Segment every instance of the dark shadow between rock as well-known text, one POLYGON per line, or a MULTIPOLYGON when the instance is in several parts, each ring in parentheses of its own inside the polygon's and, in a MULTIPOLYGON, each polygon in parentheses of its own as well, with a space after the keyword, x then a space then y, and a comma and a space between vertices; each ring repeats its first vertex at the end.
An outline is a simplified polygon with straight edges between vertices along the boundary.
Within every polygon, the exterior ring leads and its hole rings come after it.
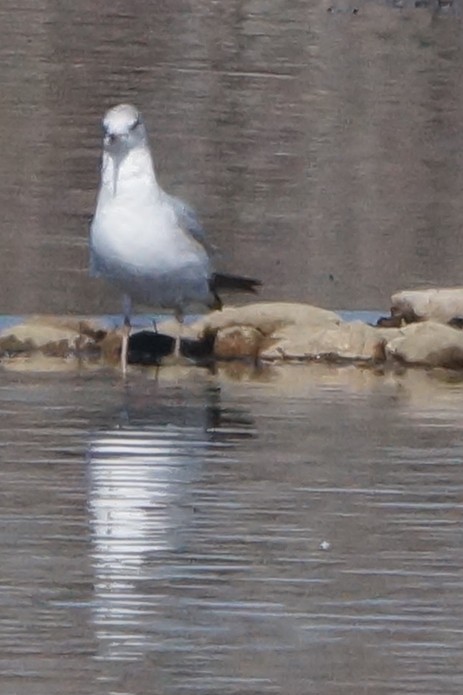
POLYGON ((170 336, 150 331, 141 331, 131 335, 129 339, 128 352, 128 364, 151 365, 156 365, 160 364, 161 360, 172 352, 174 348, 175 340, 170 336))
MULTIPOLYGON (((169 355, 174 351, 175 343, 175 339, 171 336, 164 334, 146 330, 132 334, 129 339, 128 356, 128 363, 148 366, 153 365, 159 365, 163 359, 169 355)), ((209 361, 213 356, 213 352, 214 336, 207 336, 201 341, 190 339, 182 339, 180 345, 180 352, 185 357, 197 361, 209 361)))
POLYGON ((203 339, 199 340, 186 338, 181 340, 180 350, 182 355, 187 358, 199 361, 209 361, 214 359, 214 347, 215 335, 211 334, 206 334, 203 339))
POLYGON ((461 317, 453 317, 447 324, 453 328, 460 330, 463 329, 463 318, 461 317))
POLYGON ((377 327, 390 328, 399 328, 403 326, 412 323, 423 322, 424 318, 417 315, 413 310, 405 311, 397 311, 392 306, 390 316, 381 317, 377 320, 376 325, 377 327))

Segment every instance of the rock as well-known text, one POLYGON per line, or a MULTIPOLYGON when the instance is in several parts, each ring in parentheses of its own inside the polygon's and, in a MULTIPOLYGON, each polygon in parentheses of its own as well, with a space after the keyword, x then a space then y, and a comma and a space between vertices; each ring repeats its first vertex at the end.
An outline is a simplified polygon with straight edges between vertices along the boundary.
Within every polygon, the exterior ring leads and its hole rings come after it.
POLYGON ((227 326, 219 329, 216 334, 213 347, 214 351, 214 356, 219 359, 240 359, 249 358, 255 361, 258 356, 260 347, 264 338, 263 334, 254 327, 247 325, 239 326, 227 326))
POLYGON ((463 318, 463 288, 448 288, 417 290, 408 290, 395 293, 391 298, 391 314, 394 318, 398 316, 403 319, 405 323, 411 323, 417 321, 430 320, 442 323, 447 323, 453 320, 463 318))
POLYGON ((403 318, 399 315, 395 315, 397 316, 381 317, 379 318, 376 325, 382 328, 399 328, 403 326, 404 322, 403 318))
MULTIPOLYGON (((214 356, 219 359, 257 359, 269 345, 275 343, 273 333, 285 329, 297 336, 302 329, 317 328, 324 326, 337 326, 343 322, 336 313, 306 304, 277 302, 268 304, 262 302, 239 307, 228 307, 205 316, 190 327, 190 331, 202 341, 211 335, 215 337, 214 346, 214 356)), ((282 354, 278 353, 273 359, 282 359, 282 354)))
POLYGON ((36 345, 27 337, 19 337, 13 332, 4 335, 0 335, 0 355, 2 356, 6 355, 11 356, 17 355, 25 353, 26 354, 30 353, 36 349, 36 345))
MULTIPOLYGON (((337 314, 310 305, 281 303, 259 303, 212 313, 187 327, 188 337, 182 337, 181 350, 184 357, 208 363, 211 358, 228 362, 242 360, 244 365, 259 361, 263 371, 268 362, 274 367, 285 362, 336 361, 377 364, 380 371, 388 371, 389 365, 381 365, 388 358, 397 363, 396 370, 410 364, 458 370, 463 370, 463 331, 435 321, 423 321, 398 328, 376 328, 359 321, 351 323, 343 322, 337 314)), ((0 354, 4 364, 13 360, 29 360, 33 357, 37 365, 41 364, 39 359, 66 360, 71 363, 85 360, 89 368, 102 363, 119 365, 121 345, 121 330, 109 330, 103 322, 55 317, 36 317, 0 332, 0 354)), ((162 332, 141 331, 132 335, 129 342, 129 362, 133 364, 156 365, 168 362, 165 358, 173 352, 174 336, 165 335, 166 324, 162 323, 162 332)), ((453 318, 452 323, 459 327, 462 320, 453 318)), ((176 325, 172 324, 172 333, 177 334, 176 325)))
POLYGON ((343 320, 334 312, 306 304, 277 302, 255 303, 239 307, 227 307, 222 310, 213 312, 203 317, 189 328, 199 337, 210 332, 215 333, 220 329, 233 326, 250 326, 259 331, 265 336, 271 335, 278 328, 294 324, 303 325, 326 325, 330 324, 339 325, 343 320))
POLYGON ((337 325, 314 326, 308 325, 298 325, 286 326, 274 332, 271 343, 260 352, 261 359, 272 361, 313 359, 317 358, 332 359, 385 361, 385 348, 387 341, 398 333, 397 329, 378 329, 358 321, 351 323, 341 323, 337 325))
POLYGON ((49 357, 58 357, 63 358, 91 350, 99 349, 98 344, 107 335, 107 331, 93 322, 83 321, 66 317, 32 317, 22 323, 3 330, 0 334, 0 355, 7 356, 22 354, 31 354, 38 351, 49 357))
MULTIPOLYGON (((205 360, 213 357, 220 360, 238 360, 242 359, 256 361, 259 357, 265 361, 309 360, 313 359, 385 361, 385 343, 398 332, 376 329, 362 322, 346 323, 334 312, 303 304, 277 303, 257 303, 241 307, 230 307, 203 317, 193 324, 187 325, 181 332, 190 336, 181 340, 181 353, 188 358, 205 360)), ((145 332, 131 336, 129 347, 129 362, 134 363, 155 364, 170 351, 166 348, 160 355, 156 346, 151 345, 152 341, 161 338, 173 341, 166 334, 176 335, 179 329, 174 322, 168 321, 158 325, 163 334, 145 332), (143 340, 142 349, 134 343, 143 340)), ((120 336, 109 333, 101 343, 101 348, 106 359, 114 363, 120 356, 120 336)))
POLYGON ((463 333, 456 329, 437 322, 428 321, 409 325, 400 330, 400 334, 386 344, 386 354, 409 365, 420 365, 432 367, 440 367, 448 369, 463 369, 463 333))
POLYGON ((70 341, 64 337, 63 339, 55 341, 51 341, 47 343, 40 347, 42 354, 48 357, 53 357, 64 358, 68 357, 75 352, 75 343, 71 345, 70 341))
POLYGON ((0 333, 0 354, 29 353, 37 350, 48 351, 53 354, 57 351, 62 353, 74 348, 79 338, 79 334, 75 329, 54 325, 56 324, 45 317, 42 319, 33 318, 21 324, 12 327, 0 333))
POLYGON ((120 359, 122 343, 122 335, 120 331, 116 330, 113 330, 106 333, 105 337, 98 343, 98 347, 99 353, 103 359, 103 361, 113 365, 120 364, 120 359))

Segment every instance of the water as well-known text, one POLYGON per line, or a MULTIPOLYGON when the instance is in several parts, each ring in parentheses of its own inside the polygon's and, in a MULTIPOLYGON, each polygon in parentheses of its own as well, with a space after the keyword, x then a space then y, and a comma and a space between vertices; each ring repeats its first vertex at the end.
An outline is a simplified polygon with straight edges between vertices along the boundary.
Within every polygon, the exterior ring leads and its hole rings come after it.
POLYGON ((2 563, 0 683, 4 695, 130 693, 263 693, 350 692, 413 693, 462 692, 460 657, 463 639, 460 532, 463 391, 420 371, 385 378, 366 371, 315 366, 243 374, 224 369, 215 375, 199 369, 134 372, 125 387, 116 374, 38 375, 5 372, 0 393, 3 428, 1 559, 2 563))
MULTIPOLYGON (((460 542, 463 385, 456 376, 418 371, 383 375, 367 370, 310 365, 258 370, 230 363, 213 372, 198 368, 132 369, 126 384, 115 370, 79 371, 63 360, 58 372, 33 373, 19 360, 1 368, 0 695, 184 695, 190 693, 321 695, 462 693, 462 547, 460 542)), ((0 111, 2 250, 0 257, 0 309, 2 326, 27 313, 117 314, 119 297, 87 275, 87 226, 94 204, 100 142, 99 120, 106 107, 127 99, 141 106, 150 129, 161 182, 199 207, 212 243, 219 247, 221 268, 262 278, 262 299, 311 301, 373 320, 397 288, 461 282, 462 158, 461 7, 457 1, 450 9, 365 0, 357 4, 312 2, 107 2, 51 3, 7 0, 0 9, 2 84, 0 111)))

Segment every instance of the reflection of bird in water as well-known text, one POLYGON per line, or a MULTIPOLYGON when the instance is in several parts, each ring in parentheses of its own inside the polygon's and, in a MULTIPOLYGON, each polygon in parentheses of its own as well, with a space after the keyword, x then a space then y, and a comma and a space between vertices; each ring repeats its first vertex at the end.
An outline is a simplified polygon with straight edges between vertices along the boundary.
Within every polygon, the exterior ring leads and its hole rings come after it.
POLYGON ((107 658, 133 658, 152 638, 153 625, 159 618, 163 601, 168 600, 170 576, 188 576, 192 567, 181 558, 195 532, 196 519, 195 498, 201 492, 200 481, 208 464, 223 463, 230 459, 228 453, 235 444, 227 442, 227 437, 235 440, 241 427, 244 436, 249 436, 249 421, 237 413, 248 424, 232 426, 234 414, 224 414, 222 419, 218 392, 211 390, 208 394, 209 404, 204 408, 204 402, 188 407, 162 404, 156 412, 137 419, 138 425, 128 422, 122 426, 100 432, 92 438, 89 453, 89 503, 94 551, 95 592, 94 619, 100 644, 107 658))
POLYGON ((207 451, 204 433, 193 428, 162 427, 131 427, 100 433, 92 442, 90 452, 90 507, 92 522, 96 579, 95 584, 96 597, 95 622, 111 643, 111 651, 130 655, 132 639, 140 640, 140 631, 133 631, 133 623, 141 616, 153 619, 159 597, 145 595, 144 580, 153 579, 150 568, 145 566, 150 553, 160 553, 181 548, 190 525, 193 508, 189 487, 200 474, 201 462, 207 451))

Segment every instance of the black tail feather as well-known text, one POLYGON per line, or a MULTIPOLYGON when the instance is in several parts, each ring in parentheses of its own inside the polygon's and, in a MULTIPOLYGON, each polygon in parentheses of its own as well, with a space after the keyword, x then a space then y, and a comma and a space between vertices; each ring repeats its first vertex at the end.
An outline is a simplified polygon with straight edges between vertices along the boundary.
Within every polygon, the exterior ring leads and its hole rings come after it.
POLYGON ((214 273, 209 280, 209 287, 214 299, 212 304, 209 307, 216 310, 221 310, 223 306, 222 300, 218 294, 218 291, 222 290, 227 291, 240 291, 253 293, 257 293, 257 288, 261 286, 262 283, 258 280, 245 277, 219 273, 214 273))
POLYGON ((261 281, 245 277, 220 273, 214 273, 211 277, 209 282, 210 290, 214 293, 220 290, 239 291, 254 293, 257 293, 257 288, 262 285, 261 281))

